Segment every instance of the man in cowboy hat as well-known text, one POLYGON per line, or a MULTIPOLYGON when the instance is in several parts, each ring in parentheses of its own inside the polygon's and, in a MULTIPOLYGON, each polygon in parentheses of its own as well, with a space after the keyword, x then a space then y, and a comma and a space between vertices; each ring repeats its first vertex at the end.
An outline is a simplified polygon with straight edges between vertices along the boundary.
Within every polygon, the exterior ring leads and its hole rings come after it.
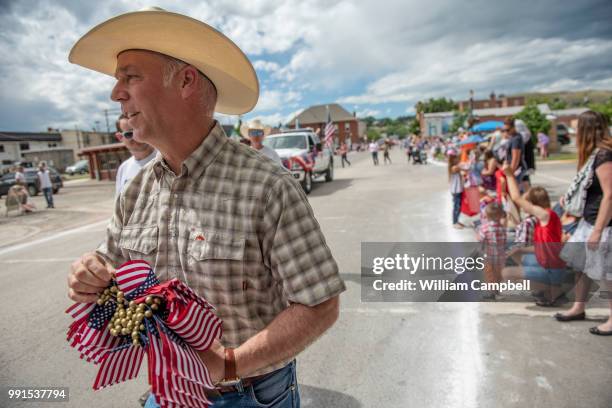
MULTIPOLYGON (((334 259, 304 194, 290 174, 249 147, 229 139, 212 116, 214 111, 230 114, 242 114, 252 109, 258 100, 259 87, 254 69, 242 51, 229 39, 206 24, 182 15, 156 9, 123 14, 102 23, 83 36, 72 48, 69 61, 117 78, 110 98, 120 103, 136 140, 153 146, 161 153, 128 184, 117 201, 103 244, 93 253, 86 254, 72 264, 68 278, 69 298, 79 302, 92 302, 106 288, 115 268, 130 259, 142 259, 150 263, 161 280, 179 278, 215 306, 216 312, 223 320, 223 337, 206 352, 200 354, 218 388, 210 392, 215 406, 232 406, 239 403, 261 403, 276 407, 295 406, 299 401, 294 357, 334 324, 339 314, 339 295, 345 288, 334 259)), ((156 406, 153 396, 146 404, 156 406)))
POLYGON ((250 146, 261 153, 279 164, 283 165, 280 157, 275 150, 267 146, 263 145, 263 139, 271 132, 271 128, 268 126, 264 126, 260 120, 257 119, 248 124, 244 124, 239 128, 242 136, 249 139, 250 143, 250 146))

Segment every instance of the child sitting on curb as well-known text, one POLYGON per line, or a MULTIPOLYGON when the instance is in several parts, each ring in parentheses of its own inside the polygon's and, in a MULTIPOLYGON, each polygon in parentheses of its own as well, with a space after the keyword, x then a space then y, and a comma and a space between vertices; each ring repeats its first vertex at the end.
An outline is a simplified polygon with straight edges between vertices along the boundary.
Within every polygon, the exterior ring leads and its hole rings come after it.
POLYGON ((543 297, 535 303, 540 306, 555 306, 557 301, 563 294, 561 286, 564 280, 565 270, 565 264, 559 256, 562 246, 562 226, 559 216, 551 209, 550 200, 547 192, 543 187, 533 186, 524 195, 520 194, 518 184, 512 174, 510 166, 504 166, 510 197, 522 210, 536 218, 536 222, 533 234, 534 252, 525 254, 522 258, 522 266, 504 268, 503 275, 505 279, 514 280, 530 279, 535 290, 539 290, 543 297))

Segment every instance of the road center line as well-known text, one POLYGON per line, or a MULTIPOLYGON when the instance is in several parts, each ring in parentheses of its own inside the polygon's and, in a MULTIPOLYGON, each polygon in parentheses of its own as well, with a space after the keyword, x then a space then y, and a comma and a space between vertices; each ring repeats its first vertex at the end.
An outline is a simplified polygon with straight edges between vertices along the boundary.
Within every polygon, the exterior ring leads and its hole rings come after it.
POLYGON ((62 231, 53 235, 48 236, 40 239, 11 246, 5 248, 0 250, 0 256, 5 254, 34 246, 54 240, 60 238, 85 231, 88 231, 94 228, 108 224, 108 220, 104 220, 93 224, 90 224, 68 230, 62 231))
POLYGON ((31 263, 42 263, 63 262, 61 263, 71 262, 75 260, 73 256, 72 258, 55 258, 33 259, 16 259, 4 260, 0 260, 0 264, 10 264, 31 263))

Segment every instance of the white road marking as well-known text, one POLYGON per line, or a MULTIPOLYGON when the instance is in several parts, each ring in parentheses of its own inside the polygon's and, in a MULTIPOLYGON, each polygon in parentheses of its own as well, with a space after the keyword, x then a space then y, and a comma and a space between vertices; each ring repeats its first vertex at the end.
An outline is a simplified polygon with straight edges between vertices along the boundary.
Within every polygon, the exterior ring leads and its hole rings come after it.
POLYGON ((561 178, 554 176, 552 176, 536 172, 535 177, 536 179, 540 177, 554 181, 569 185, 571 182, 571 180, 561 178))
POLYGON ((97 223, 87 225, 68 230, 62 231, 56 234, 52 235, 36 240, 24 243, 11 246, 0 250, 0 256, 8 253, 38 245, 47 242, 70 235, 71 235, 86 231, 91 231, 92 228, 96 228, 100 226, 108 224, 108 220, 104 220, 97 223))
POLYGON ((62 262, 60 263, 71 262, 75 260, 74 256, 71 258, 56 258, 34 259, 16 259, 4 260, 0 260, 0 264, 10 264, 31 263, 43 263, 62 262))
POLYGON ((341 313, 346 313, 369 314, 415 314, 418 312, 413 308, 375 308, 359 307, 357 308, 341 308, 341 313))

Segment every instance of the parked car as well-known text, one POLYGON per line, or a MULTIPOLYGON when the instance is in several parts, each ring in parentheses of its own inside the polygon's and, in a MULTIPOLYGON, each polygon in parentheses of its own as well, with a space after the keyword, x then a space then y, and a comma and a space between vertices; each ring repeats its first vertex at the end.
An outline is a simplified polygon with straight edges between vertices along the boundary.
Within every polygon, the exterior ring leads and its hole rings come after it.
POLYGON ((70 175, 79 174, 84 174, 89 172, 89 161, 87 160, 81 160, 68 167, 67 166, 65 172, 70 175))
MULTIPOLYGON (((24 168, 24 174, 26 181, 28 193, 31 196, 37 196, 41 190, 39 180, 37 174, 38 170, 34 168, 24 168)), ((0 197, 7 195, 9 188, 15 184, 15 172, 11 172, 4 175, 0 178, 0 197)), ((63 186, 63 182, 59 173, 54 168, 48 167, 53 188, 53 193, 56 195, 63 186)))
POLYGON ((322 144, 318 136, 311 129, 299 129, 287 131, 279 134, 269 135, 264 139, 263 144, 275 150, 280 157, 283 164, 301 184, 306 194, 311 192, 313 179, 320 177, 325 177, 325 181, 332 181, 334 176, 333 154, 330 149, 322 144))
POLYGON ((571 128, 567 127, 564 123, 558 123, 556 128, 557 132, 557 138, 558 142, 562 145, 566 145, 570 144, 570 138, 571 128))

